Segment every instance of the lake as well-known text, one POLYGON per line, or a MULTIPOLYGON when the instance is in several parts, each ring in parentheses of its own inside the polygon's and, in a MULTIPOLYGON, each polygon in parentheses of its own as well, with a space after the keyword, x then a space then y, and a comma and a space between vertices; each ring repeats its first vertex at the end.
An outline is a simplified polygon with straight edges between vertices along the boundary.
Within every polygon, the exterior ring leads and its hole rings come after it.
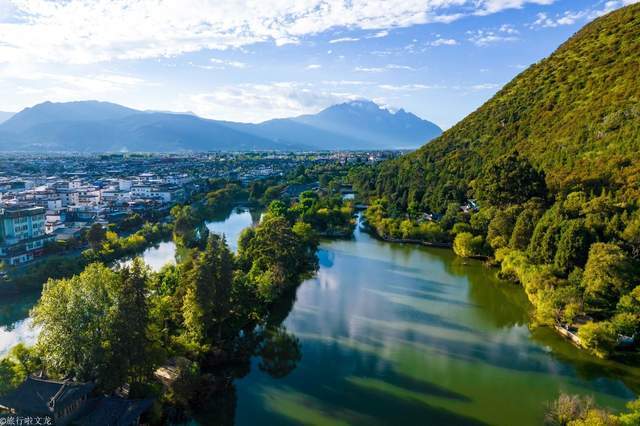
POLYGON ((538 329, 532 333, 527 324, 531 306, 521 288, 496 280, 494 272, 476 261, 463 261, 448 250, 381 242, 357 230, 353 240, 324 242, 319 250, 320 269, 316 277, 303 283, 298 289, 295 305, 283 325, 301 340, 302 359, 295 370, 285 378, 276 380, 254 367, 249 375, 237 382, 236 425, 351 424, 537 425, 542 424, 546 403, 564 392, 593 395, 598 403, 617 409, 635 397, 640 375, 638 369, 596 359, 580 351, 548 329, 538 329))
MULTIPOLYGON (((276 379, 260 370, 257 358, 250 373, 236 382, 235 420, 237 425, 362 424, 529 425, 542 424, 546 403, 564 392, 592 395, 598 403, 618 410, 640 390, 640 371, 614 362, 599 360, 579 350, 547 328, 529 330, 530 305, 520 287, 496 280, 494 271, 475 261, 464 261, 448 250, 381 242, 356 229, 352 240, 323 241, 319 250, 320 268, 315 278, 305 281, 297 290, 295 302, 283 325, 301 341, 302 357, 295 370, 284 378, 276 379)), ((28 326, 27 314, 37 297, 0 302, 0 352, 18 341, 33 341, 35 334, 28 326)), ((208 223, 210 230, 224 233, 234 249, 241 230, 259 220, 259 214, 238 208, 228 218, 208 223)), ((175 258, 175 246, 169 241, 145 251, 142 256, 154 270, 175 258)))

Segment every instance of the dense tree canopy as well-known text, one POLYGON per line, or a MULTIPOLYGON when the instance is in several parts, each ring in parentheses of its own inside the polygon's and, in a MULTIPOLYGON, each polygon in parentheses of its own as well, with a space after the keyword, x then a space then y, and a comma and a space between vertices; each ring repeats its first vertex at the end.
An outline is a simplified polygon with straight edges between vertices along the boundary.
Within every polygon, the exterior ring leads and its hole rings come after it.
MULTIPOLYGON (((463 202, 470 196, 470 183, 475 180, 483 181, 484 167, 516 151, 537 169, 544 172, 547 185, 553 193, 566 193, 578 190, 598 193, 605 188, 628 199, 640 196, 640 163, 636 161, 640 146, 640 111, 637 105, 640 98, 640 87, 637 83, 637 70, 640 66, 640 4, 620 9, 588 24, 547 58, 531 66, 502 88, 494 97, 442 135, 411 154, 381 164, 372 172, 354 173, 354 181, 360 192, 389 199, 392 207, 405 211, 411 202, 416 202, 423 211, 443 212, 450 201, 463 202)), ((525 190, 530 188, 527 181, 516 181, 514 187, 520 182, 525 190)))
POLYGON ((515 153, 511 153, 498 158, 485 166, 479 177, 474 183, 476 197, 485 204, 502 207, 514 204, 521 204, 535 197, 544 198, 547 192, 544 174, 535 169, 527 159, 515 153))

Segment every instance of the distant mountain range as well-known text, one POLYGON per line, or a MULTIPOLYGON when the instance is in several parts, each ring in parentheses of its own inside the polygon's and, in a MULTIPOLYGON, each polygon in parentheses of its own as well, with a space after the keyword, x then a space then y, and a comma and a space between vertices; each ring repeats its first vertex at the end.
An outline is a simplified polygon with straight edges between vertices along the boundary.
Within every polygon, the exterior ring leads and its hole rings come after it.
POLYGON ((283 119, 276 119, 257 124, 220 121, 200 118, 190 113, 139 111, 112 103, 93 101, 58 103, 46 102, 8 116, 4 121, 0 112, 0 151, 63 151, 86 152, 142 151, 151 152, 265 150, 309 150, 414 148, 440 135, 442 131, 438 126, 403 110, 392 112, 369 101, 353 101, 332 106, 316 114, 283 119))
POLYGON ((6 112, 0 111, 0 124, 1 124, 6 121, 14 115, 16 114, 11 112, 6 112))

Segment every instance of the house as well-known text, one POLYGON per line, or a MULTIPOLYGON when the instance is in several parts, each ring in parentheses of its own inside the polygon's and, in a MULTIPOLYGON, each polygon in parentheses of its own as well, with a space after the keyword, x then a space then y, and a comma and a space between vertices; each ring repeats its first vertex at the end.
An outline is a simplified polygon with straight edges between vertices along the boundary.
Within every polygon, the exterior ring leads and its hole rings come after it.
POLYGON ((282 195, 287 196, 294 199, 299 198, 300 194, 306 191, 317 191, 319 188, 319 182, 311 182, 313 183, 301 184, 293 184, 288 186, 283 190, 282 195))
POLYGON ((132 426, 139 425, 141 416, 151 407, 153 401, 148 399, 142 400, 130 400, 115 396, 93 396, 94 384, 69 381, 48 380, 29 376, 18 388, 4 396, 0 396, 0 410, 25 417, 32 417, 44 420, 49 419, 51 424, 59 425, 124 426, 132 426))
POLYGON ((57 425, 64 425, 76 419, 85 407, 90 394, 94 388, 93 384, 48 380, 32 377, 28 377, 18 388, 4 396, 0 397, 0 407, 12 414, 45 418, 49 418, 57 425))
POLYGON ((82 426, 135 426, 140 424, 140 417, 153 406, 153 400, 149 399, 139 400, 130 400, 113 396, 111 397, 101 397, 89 402, 88 413, 77 420, 73 423, 82 426))
POLYGON ((10 265, 15 265, 27 262, 33 260, 34 256, 41 254, 46 240, 49 238, 45 231, 45 210, 43 207, 31 206, 7 206, 0 209, 0 259, 10 265))

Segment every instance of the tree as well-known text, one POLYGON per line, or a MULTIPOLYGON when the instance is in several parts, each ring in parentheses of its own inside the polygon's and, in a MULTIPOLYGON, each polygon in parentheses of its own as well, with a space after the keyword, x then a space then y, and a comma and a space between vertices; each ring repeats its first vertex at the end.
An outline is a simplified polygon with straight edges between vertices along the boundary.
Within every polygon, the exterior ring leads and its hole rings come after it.
POLYGON ((154 357, 159 351, 149 334, 150 318, 148 295, 149 269, 141 258, 135 258, 130 265, 122 269, 115 322, 114 327, 115 340, 114 345, 114 351, 119 360, 116 367, 124 369, 133 384, 140 384, 151 375, 154 365, 154 357))
POLYGON ((457 203, 448 203, 445 213, 441 219, 440 223, 444 229, 451 229, 456 222, 460 222, 462 221, 460 205, 457 203))
POLYGON ((581 343, 584 347, 596 355, 603 358, 609 356, 613 350, 617 342, 617 334, 613 325, 607 321, 603 321, 599 322, 588 322, 580 327, 578 333, 581 343))
POLYGON ((487 235, 487 240, 492 248, 496 249, 507 246, 511 238, 517 218, 520 212, 520 207, 513 206, 502 210, 498 210, 489 224, 487 235))
POLYGON ((175 206, 171 211, 171 215, 175 218, 173 230, 173 238, 178 246, 192 248, 200 246, 207 241, 208 231, 199 212, 195 210, 190 206, 175 206))
POLYGON ((626 312, 638 315, 640 315, 640 285, 634 288, 631 292, 622 296, 619 301, 617 307, 617 312, 626 312))
POLYGON ((101 244, 106 240, 106 230, 102 226, 102 225, 98 223, 94 223, 87 232, 86 237, 87 241, 92 249, 96 250, 100 248, 101 244))
POLYGON ((183 338, 183 342, 192 350, 196 352, 203 351, 213 343, 215 339, 222 339, 223 322, 229 317, 231 308, 230 301, 233 282, 233 257, 224 239, 214 234, 210 234, 205 251, 198 253, 186 275, 186 284, 187 288, 182 305, 182 313, 186 334, 183 338))
POLYGON ((213 326, 218 339, 222 338, 223 323, 227 320, 230 315, 231 307, 231 301, 233 282, 234 258, 224 238, 217 240, 217 245, 216 262, 218 263, 215 290, 215 296, 213 304, 213 326))
POLYGON ((461 257, 467 257, 465 258, 476 256, 482 253, 483 240, 482 236, 474 236, 468 232, 462 232, 455 237, 453 245, 453 249, 456 254, 461 257))
POLYGON ((526 209, 518 216, 509 242, 509 247, 518 250, 524 250, 528 247, 535 225, 532 220, 533 218, 526 209))
POLYGON ((20 377, 25 377, 42 369, 42 360, 34 347, 27 347, 24 343, 20 343, 9 350, 8 358, 15 362, 15 370, 20 377))
POLYGON ((531 208, 526 206, 518 216, 513 229, 509 243, 510 247, 517 250, 526 250, 529 245, 531 239, 537 222, 540 218, 541 213, 539 209, 531 208))
POLYGON ((209 332, 213 322, 213 307, 218 263, 216 259, 217 244, 216 237, 212 235, 208 240, 205 250, 197 254, 186 274, 186 284, 187 290, 183 300, 182 312, 186 334, 185 338, 192 348, 200 348, 205 351, 208 340, 209 332))
POLYGON ((277 200, 270 202, 268 209, 267 208, 267 213, 273 216, 284 217, 282 218, 287 218, 288 214, 288 207, 283 201, 277 200))
POLYGON ((608 317, 613 312, 620 297, 629 292, 633 286, 634 281, 633 266, 625 252, 619 246, 609 243, 596 243, 591 246, 584 272, 582 284, 585 290, 585 302, 589 312, 595 315, 608 317))
POLYGON ((528 254, 535 263, 552 263, 554 262, 557 243, 560 237, 562 217, 560 211, 559 205, 556 204, 550 209, 545 212, 541 219, 537 222, 528 249, 528 254))
POLYGON ((11 391, 21 384, 26 377, 21 374, 19 367, 16 362, 7 357, 0 359, 0 395, 3 395, 11 391))
POLYGON ((319 177, 319 184, 320 188, 324 189, 328 188, 328 185, 331 179, 329 175, 325 173, 321 173, 319 177))
POLYGON ((623 413, 618 416, 620 423, 624 426, 634 426, 640 424, 640 399, 637 399, 626 404, 627 405, 628 412, 623 413))
POLYGON ((494 216, 496 211, 495 207, 487 206, 489 207, 484 207, 477 212, 473 213, 470 218, 470 224, 473 230, 473 233, 477 235, 487 235, 489 225, 494 216))
POLYGON ((82 381, 96 381, 101 390, 111 391, 125 383, 141 384, 150 376, 157 361, 158 344, 149 337, 148 331, 150 322, 147 301, 148 271, 143 262, 138 259, 118 273, 100 263, 91 264, 81 273, 68 279, 50 280, 45 286, 41 300, 33 310, 34 324, 42 328, 36 347, 41 357, 44 368, 51 375, 63 377, 72 376, 82 381))
POLYGON ((594 400, 590 397, 583 397, 576 395, 570 395, 562 393, 558 399, 549 404, 549 406, 545 415, 545 423, 550 425, 565 426, 569 425, 571 421, 584 418, 587 414, 594 406, 594 400))
POLYGON ((268 301, 272 301, 290 284, 297 281, 300 276, 314 270, 317 266, 317 259, 315 255, 315 250, 317 242, 308 224, 296 225, 292 228, 288 221, 284 217, 267 215, 264 219, 253 231, 249 231, 241 236, 238 254, 239 261, 247 273, 249 281, 257 286, 259 295, 268 301))
POLYGON ((640 211, 638 211, 630 221, 624 230, 622 236, 624 240, 630 248, 631 255, 635 258, 640 260, 640 211))
POLYGON ((566 275, 576 267, 582 267, 586 262, 590 243, 590 239, 588 233, 581 220, 572 220, 565 224, 560 237, 554 259, 554 265, 561 273, 566 275))
POLYGON ((631 337, 638 333, 640 326, 640 316, 632 313, 626 312, 621 312, 612 317, 611 321, 617 333, 622 335, 631 337))
POLYGON ((316 252, 319 242, 317 234, 310 224, 302 222, 297 222, 292 226, 292 231, 298 240, 298 249, 299 262, 298 271, 301 275, 305 275, 311 272, 315 272, 318 267, 318 260, 316 252))
POLYGON ((579 289, 569 285, 555 287, 549 286, 542 289, 538 292, 535 314, 536 321, 540 324, 552 326, 559 324, 566 323, 571 324, 581 304, 579 289))
POLYGON ((533 197, 545 198, 547 191, 544 173, 535 169, 527 159, 516 152, 502 156, 487 165, 482 171, 481 177, 475 183, 476 197, 484 203, 501 207, 514 204, 521 204, 533 197))
POLYGON ((114 324, 117 319, 117 307, 119 303, 120 276, 108 267, 96 263, 90 265, 81 273, 68 279, 51 280, 45 285, 41 299, 32 312, 35 325, 42 328, 37 344, 41 351, 44 364, 49 373, 64 376, 70 375, 82 381, 96 380, 103 389, 113 389, 126 381, 121 369, 113 363, 120 362, 119 354, 114 353, 118 345, 113 345, 117 340, 114 324))
POLYGON ((559 426, 635 426, 640 424, 640 400, 631 401, 627 405, 627 411, 616 416, 605 410, 599 408, 595 405, 592 397, 583 397, 576 395, 570 395, 562 393, 557 400, 549 404, 545 417, 545 423, 550 425, 559 426))

